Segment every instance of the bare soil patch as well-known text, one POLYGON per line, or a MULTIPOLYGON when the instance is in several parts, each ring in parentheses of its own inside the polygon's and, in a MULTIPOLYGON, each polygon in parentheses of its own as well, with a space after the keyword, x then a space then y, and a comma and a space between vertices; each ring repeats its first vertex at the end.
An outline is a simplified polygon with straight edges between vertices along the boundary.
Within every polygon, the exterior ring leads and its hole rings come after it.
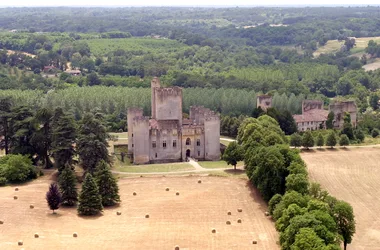
POLYGON ((380 158, 380 149, 376 148, 358 148, 332 151, 329 150, 312 153, 302 153, 301 156, 307 164, 309 175, 312 180, 318 182, 334 196, 348 202, 353 206, 357 224, 356 231, 352 244, 348 246, 349 249, 364 250, 371 250, 379 249, 380 241, 380 187, 379 183, 380 177, 380 170, 379 166, 380 158))
POLYGON ((15 191, 15 186, 0 187, 0 220, 5 221, 0 226, 0 249, 19 249, 18 241, 22 240, 24 249, 174 249, 177 245, 182 249, 280 249, 276 243, 278 236, 273 223, 264 213, 267 208, 255 189, 251 187, 246 179, 213 177, 174 177, 130 178, 119 180, 120 191, 122 202, 120 206, 105 210, 103 215, 95 217, 78 217, 75 208, 62 208, 57 211, 58 215, 52 215, 46 204, 45 195, 51 178, 46 176, 41 179, 19 187, 19 191, 15 191), (19 199, 13 200, 13 195, 18 195, 19 199), (257 246, 251 243, 257 239, 257 246), (30 209, 30 204, 34 204, 34 209, 30 209), (214 227, 217 233, 211 233, 214 227), (73 238, 73 233, 77 233, 77 237, 73 238), (39 238, 33 237, 38 232, 39 238), (228 211, 232 211, 232 215, 228 215, 228 211), (225 223, 231 221, 231 226, 225 223), (202 183, 197 183, 200 178, 202 183), (238 223, 238 218, 243 223, 238 223), (170 191, 166 191, 167 186, 170 191), (237 211, 241 208, 242 212, 237 211), (118 210, 121 214, 117 215, 118 210))

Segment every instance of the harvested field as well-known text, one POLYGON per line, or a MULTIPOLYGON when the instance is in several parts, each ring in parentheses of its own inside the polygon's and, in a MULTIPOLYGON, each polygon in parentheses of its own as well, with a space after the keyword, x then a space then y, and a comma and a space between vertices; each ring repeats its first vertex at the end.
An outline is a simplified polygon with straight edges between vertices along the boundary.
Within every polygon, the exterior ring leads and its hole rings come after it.
POLYGON ((380 58, 376 58, 374 61, 363 66, 363 68, 366 70, 364 71, 369 71, 379 69, 380 67, 380 58))
POLYGON ((0 220, 5 221, 0 226, 0 249, 19 249, 17 241, 22 241, 24 249, 173 249, 177 246, 182 249, 279 249, 276 243, 278 235, 270 218, 265 217, 266 205, 259 197, 258 193, 248 185, 246 179, 213 177, 169 177, 135 178, 121 179, 119 183, 122 202, 120 206, 105 210, 102 216, 94 217, 78 217, 75 208, 60 208, 55 216, 48 210, 45 197, 50 181, 48 175, 27 185, 19 185, 18 200, 12 200, 15 194, 14 187, 9 186, 0 188, 0 220), (34 210, 29 208, 29 204, 35 204, 34 210), (232 211, 232 215, 227 215, 227 211, 232 211), (236 212, 238 208, 242 209, 241 213, 236 212), (227 220, 231 221, 231 225, 226 224, 227 220), (197 183, 199 179, 203 180, 201 184, 197 183), (237 223, 238 219, 242 219, 242 223, 237 223), (257 245, 253 245, 252 241, 257 241, 257 245), (39 238, 33 237, 38 232, 39 238), (211 232, 214 227, 217 233, 211 232), (166 187, 170 187, 170 191, 166 191, 166 187), (139 195, 133 196, 133 191, 139 195), (144 218, 148 213, 150 218, 144 218), (72 237, 75 232, 78 237, 72 237), (181 193, 178 197, 175 192, 181 193))
POLYGON ((311 153, 302 153, 301 155, 307 165, 311 180, 318 182, 334 196, 339 199, 347 201, 353 206, 356 219, 356 232, 352 244, 348 246, 348 249, 362 250, 372 250, 379 249, 380 243, 380 185, 379 187, 380 173, 379 163, 380 161, 380 148, 354 148, 356 149, 315 151, 311 153))

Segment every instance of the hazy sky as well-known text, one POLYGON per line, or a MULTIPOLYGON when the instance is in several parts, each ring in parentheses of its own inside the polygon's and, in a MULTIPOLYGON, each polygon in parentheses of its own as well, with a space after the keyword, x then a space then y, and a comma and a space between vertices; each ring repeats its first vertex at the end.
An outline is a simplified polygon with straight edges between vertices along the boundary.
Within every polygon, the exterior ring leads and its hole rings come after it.
POLYGON ((0 0, 0 6, 79 6, 87 6, 85 5, 94 6, 185 6, 209 6, 214 5, 221 6, 241 6, 248 5, 252 6, 261 5, 368 5, 380 5, 380 0, 365 0, 361 1, 357 0, 306 0, 302 1, 298 0, 290 0, 286 1, 280 0, 267 0, 263 1, 251 0, 200 0, 183 1, 179 0, 128 0, 67 0, 60 1, 41 0, 0 0))

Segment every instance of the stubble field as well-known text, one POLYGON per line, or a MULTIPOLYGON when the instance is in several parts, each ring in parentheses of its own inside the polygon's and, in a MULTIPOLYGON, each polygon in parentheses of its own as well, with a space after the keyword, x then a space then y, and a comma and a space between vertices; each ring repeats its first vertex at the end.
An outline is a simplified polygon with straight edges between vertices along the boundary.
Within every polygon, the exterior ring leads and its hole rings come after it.
POLYGON ((45 195, 52 177, 46 176, 31 183, 19 186, 19 191, 15 191, 15 186, 0 187, 0 220, 5 221, 0 226, 0 249, 21 249, 17 244, 19 240, 23 241, 25 249, 174 249, 177 245, 182 249, 280 249, 276 243, 278 235, 271 220, 265 216, 266 206, 256 191, 249 186, 247 180, 236 178, 206 177, 157 177, 129 178, 119 180, 120 193, 122 201, 121 206, 105 210, 101 216, 95 217, 79 217, 74 208, 61 208, 55 216, 48 210, 45 199, 45 195), (34 233, 39 233, 40 238, 34 238, 34 233), (72 237, 74 232, 78 234, 77 238, 72 237), (216 234, 212 233, 212 228, 216 228, 216 234), (34 209, 29 208, 30 204, 35 205, 34 209), (230 221, 232 225, 227 225, 225 221, 230 221), (18 196, 17 200, 12 199, 14 195, 18 196), (121 215, 116 215, 117 211, 121 211, 121 215), (227 215, 228 211, 232 211, 232 215, 227 215), (242 223, 237 223, 238 219, 242 219, 242 223), (257 245, 251 244, 256 239, 257 245), (202 179, 202 183, 198 183, 198 179, 202 179), (237 212, 240 207, 243 212, 237 212), (148 213, 150 218, 144 218, 148 213))
POLYGON ((372 250, 379 249, 380 243, 380 167, 380 148, 358 148, 356 149, 315 151, 311 153, 302 153, 301 156, 307 164, 308 170, 311 180, 318 182, 334 196, 339 199, 349 202, 353 207, 357 224, 356 225, 356 232, 352 244, 348 246, 348 249, 363 250, 372 250))

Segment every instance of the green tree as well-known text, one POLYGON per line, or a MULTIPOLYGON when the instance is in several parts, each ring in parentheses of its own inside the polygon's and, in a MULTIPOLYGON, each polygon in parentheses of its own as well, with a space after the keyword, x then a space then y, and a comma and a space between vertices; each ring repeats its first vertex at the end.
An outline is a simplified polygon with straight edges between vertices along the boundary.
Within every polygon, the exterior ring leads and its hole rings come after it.
POLYGON ((103 210, 102 202, 102 198, 100 194, 99 195, 99 190, 94 179, 90 173, 87 173, 85 177, 79 197, 79 204, 77 209, 79 214, 82 215, 95 215, 99 213, 103 210))
POLYGON ((365 138, 365 136, 363 132, 363 130, 362 130, 358 128, 354 130, 354 135, 356 139, 360 142, 363 142, 365 138))
POLYGON ((53 211, 53 215, 55 212, 54 210, 58 210, 61 203, 61 195, 59 191, 58 187, 56 183, 51 183, 49 187, 49 191, 46 194, 46 198, 49 208, 53 211))
POLYGON ((32 164, 30 157, 21 155, 21 154, 16 155, 12 154, 7 155, 0 158, 0 177, 5 178, 8 182, 12 182, 16 183, 20 182, 24 182, 31 179, 35 179, 37 177, 37 173, 36 169, 32 164))
POLYGON ((95 72, 92 73, 91 72, 88 76, 87 74, 87 84, 90 86, 99 85, 101 84, 101 80, 95 72))
POLYGON ((308 192, 309 182, 306 174, 291 174, 286 177, 286 186, 287 190, 293 190, 299 193, 303 194, 307 194, 308 192))
POLYGON ((62 108, 56 108, 52 120, 52 141, 51 146, 52 150, 52 157, 53 155, 55 165, 60 172, 67 165, 71 166, 74 162, 73 158, 76 154, 73 144, 76 142, 76 125, 73 116, 69 114, 63 112, 62 108))
POLYGON ((115 178, 112 174, 110 169, 108 165, 105 161, 100 161, 97 166, 96 171, 94 176, 98 187, 99 188, 99 192, 102 198, 102 205, 105 206, 112 206, 119 202, 120 202, 119 189, 117 184, 117 180, 115 178))
POLYGON ((347 135, 349 139, 354 139, 354 135, 353 128, 351 120, 351 117, 349 113, 347 111, 344 116, 344 121, 343 128, 341 133, 347 135))
POLYGON ((302 140, 302 146, 306 148, 306 149, 310 149, 309 148, 314 146, 314 139, 310 131, 308 131, 303 135, 302 140))
POLYGON ((296 133, 295 133, 291 135, 290 142, 290 146, 296 147, 295 148, 303 146, 302 145, 302 136, 300 134, 296 133))
POLYGON ((77 181, 74 170, 73 170, 71 166, 67 165, 61 172, 59 175, 58 182, 59 186, 62 196, 62 204, 68 206, 74 206, 78 200, 78 196, 77 187, 76 188, 77 181))
POLYGON ((325 245, 324 241, 320 238, 312 228, 301 228, 298 234, 296 235, 294 243, 292 244, 290 249, 293 250, 323 250, 325 249, 325 245))
POLYGON ((321 147, 324 146, 324 138, 321 133, 319 133, 317 139, 317 146, 321 147))
POLYGON ((80 125, 78 133, 77 151, 81 162, 84 169, 92 174, 96 167, 99 162, 103 160, 108 163, 110 162, 107 149, 108 145, 107 141, 108 135, 105 128, 100 120, 96 119, 94 115, 87 113, 83 118, 80 125))
POLYGON ((242 161, 244 156, 243 151, 240 145, 235 141, 232 141, 227 147, 223 154, 222 159, 222 160, 226 161, 228 165, 230 165, 234 166, 235 171, 236 170, 236 166, 238 162, 238 161, 242 161))
POLYGON ((337 224, 338 229, 338 233, 343 237, 344 249, 346 249, 348 244, 350 244, 352 240, 353 235, 354 235, 356 230, 355 225, 355 220, 353 210, 351 206, 351 205, 346 202, 342 201, 338 201, 335 205, 333 209, 334 218, 337 224))
POLYGON ((11 98, 7 97, 0 99, 0 149, 4 149, 6 154, 10 153, 9 152, 9 144, 11 136, 11 132, 9 127, 10 125, 11 111, 12 103, 11 98))
POLYGON ((378 95, 375 93, 370 95, 370 98, 369 102, 371 107, 375 110, 377 110, 379 107, 379 100, 380 100, 378 95))
POLYGON ((374 128, 371 133, 371 136, 374 138, 378 137, 380 133, 380 131, 378 129, 374 128))
POLYGON ((329 129, 333 129, 334 127, 333 123, 335 116, 335 115, 331 110, 328 115, 328 117, 326 121, 326 128, 329 129))
POLYGON ((337 141, 336 136, 334 131, 330 131, 327 137, 326 142, 326 146, 328 146, 332 148, 337 144, 337 141))
POLYGON ((343 134, 340 136, 339 145, 344 147, 350 144, 350 141, 348 137, 346 136, 348 135, 343 134))
POLYGON ((33 134, 31 138, 31 142, 33 146, 37 151, 39 158, 42 162, 45 168, 52 168, 53 164, 50 159, 50 155, 49 152, 51 148, 51 120, 53 115, 50 109, 44 108, 40 108, 37 112, 35 116, 35 121, 37 124, 38 128, 33 134))
POLYGON ((278 203, 279 205, 280 201, 281 203, 282 195, 278 194, 275 194, 270 200, 268 204, 268 209, 270 214, 273 215, 273 211, 274 211, 278 203))

